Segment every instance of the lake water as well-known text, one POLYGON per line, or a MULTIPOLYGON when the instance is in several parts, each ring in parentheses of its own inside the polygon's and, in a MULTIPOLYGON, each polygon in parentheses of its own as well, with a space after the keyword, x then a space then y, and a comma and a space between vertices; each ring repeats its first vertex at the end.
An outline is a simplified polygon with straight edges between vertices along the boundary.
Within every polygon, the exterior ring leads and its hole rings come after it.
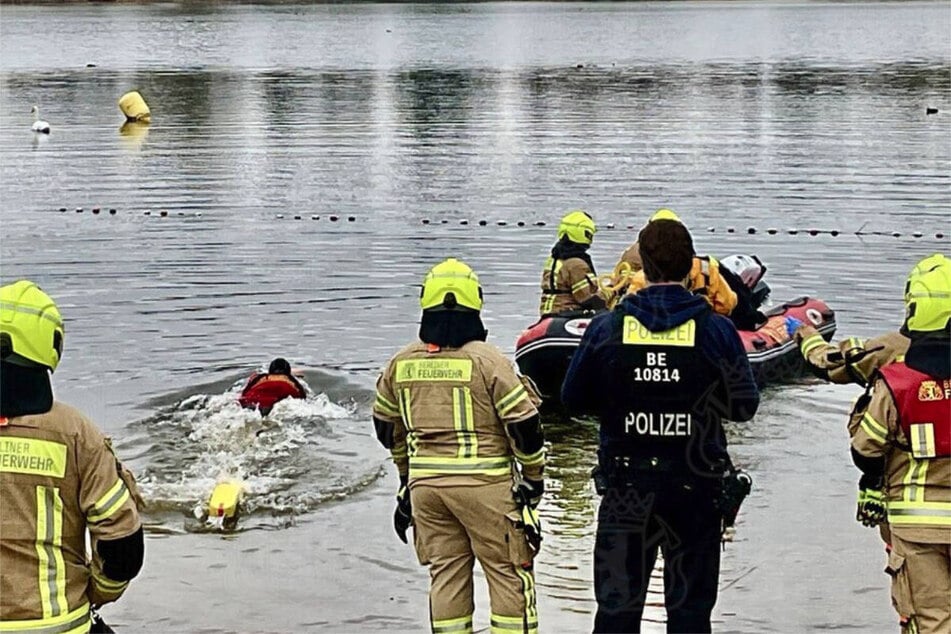
MULTIPOLYGON (((903 280, 916 258, 948 248, 951 179, 951 5, 936 3, 644 3, 435 5, 101 5, 3 6, 0 12, 0 267, 3 283, 23 276, 36 280, 58 301, 67 321, 66 355, 54 378, 58 396, 94 416, 140 475, 150 504, 147 567, 120 603, 103 611, 123 631, 420 631, 427 626, 426 573, 391 532, 393 469, 371 435, 368 411, 375 374, 393 352, 416 335, 418 284, 429 266, 449 255, 469 261, 484 281, 489 340, 511 354, 517 334, 535 318, 539 274, 561 213, 577 206, 591 211, 601 227, 591 252, 600 270, 607 271, 653 209, 669 205, 692 227, 699 249, 712 254, 755 253, 768 265, 774 300, 812 294, 836 309, 840 335, 873 335, 899 326, 903 280), (315 397, 278 408, 280 426, 266 430, 230 401, 247 373, 276 356, 285 356, 304 371, 315 397), (187 515, 220 474, 237 473, 249 481, 253 513, 232 536, 194 532, 187 515), (123 126, 116 99, 132 88, 142 92, 154 113, 150 126, 123 126), (53 131, 47 138, 32 135, 30 107, 37 103, 53 131)), ((725 551, 715 626, 719 631, 778 632, 844 628, 878 632, 895 626, 878 537, 853 521, 856 472, 849 459, 845 415, 858 389, 805 382, 768 389, 756 421, 734 427, 734 458, 752 471, 756 489, 741 513, 738 540, 725 551)), ((542 509, 550 532, 537 571, 543 632, 589 632, 592 622, 591 560, 596 499, 586 478, 597 437, 593 428, 551 425, 551 490, 542 509)), ((488 623, 483 589, 476 622, 488 623)))

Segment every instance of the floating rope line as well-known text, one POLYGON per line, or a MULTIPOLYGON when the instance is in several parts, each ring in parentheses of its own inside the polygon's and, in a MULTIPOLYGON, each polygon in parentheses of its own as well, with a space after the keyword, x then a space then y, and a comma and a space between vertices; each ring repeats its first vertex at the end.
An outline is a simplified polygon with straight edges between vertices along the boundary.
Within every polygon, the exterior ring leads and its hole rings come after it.
MULTIPOLYGON (((898 231, 866 230, 867 222, 854 231, 837 229, 757 227, 738 228, 733 226, 720 227, 712 226, 706 228, 706 233, 737 235, 780 235, 817 237, 822 236, 836 237, 840 236, 869 236, 943 240, 951 237, 948 232, 941 231, 927 232, 921 230, 907 231, 898 231)), ((484 219, 475 221, 468 219, 449 220, 445 218, 437 220, 424 218, 419 221, 424 226, 449 225, 486 227, 490 226, 505 227, 510 226, 522 228, 529 227, 545 227, 550 224, 545 221, 515 221, 499 220, 491 221, 484 219)), ((276 213, 273 218, 281 220, 285 219, 357 223, 359 218, 354 216, 276 213)), ((202 212, 155 210, 141 210, 141 215, 162 217, 202 217, 202 212)), ((600 229, 611 230, 616 229, 634 231, 640 229, 641 225, 612 223, 601 224, 600 229)), ((92 207, 90 210, 93 215, 104 213, 115 216, 119 211, 115 208, 92 207)), ((84 213, 84 207, 75 207, 75 213, 84 213)), ((69 210, 65 207, 61 207, 57 210, 63 214, 69 210)))

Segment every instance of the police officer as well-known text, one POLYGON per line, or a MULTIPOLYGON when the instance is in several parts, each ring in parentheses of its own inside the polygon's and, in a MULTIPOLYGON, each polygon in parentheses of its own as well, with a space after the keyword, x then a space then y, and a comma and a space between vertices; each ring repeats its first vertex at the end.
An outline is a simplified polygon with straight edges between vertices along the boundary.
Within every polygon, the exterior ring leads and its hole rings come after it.
POLYGON ((603 496, 599 510, 594 562, 595 593, 598 605, 594 628, 596 632, 638 632, 650 576, 659 546, 665 560, 665 598, 669 632, 710 632, 710 615, 716 601, 720 551, 723 481, 733 471, 721 419, 749 420, 758 408, 759 396, 747 357, 736 330, 728 318, 715 314, 707 301, 684 288, 693 261, 693 242, 683 223, 662 218, 649 223, 639 234, 639 250, 649 286, 623 299, 613 312, 593 318, 569 367, 562 389, 562 401, 571 414, 597 416, 601 425, 595 484, 603 496))
POLYGON ((818 378, 835 383, 856 383, 864 387, 875 370, 902 358, 908 349, 910 342, 909 338, 900 332, 890 332, 865 340, 853 336, 834 344, 826 342, 816 328, 810 324, 803 324, 795 332, 794 337, 809 368, 818 378))
POLYGON ((904 632, 938 633, 951 631, 951 261, 937 253, 919 262, 912 271, 905 286, 906 319, 901 331, 911 339, 905 359, 882 367, 871 382, 871 397, 852 413, 852 458, 861 471, 857 519, 869 527, 888 520, 892 537, 887 570, 892 577, 892 598, 904 632))
POLYGON ((592 260, 588 252, 597 229, 594 221, 590 215, 580 209, 570 212, 563 217, 558 229, 558 240, 551 250, 551 255, 546 261, 541 280, 542 295, 540 305, 540 313, 542 317, 581 309, 595 310, 605 308, 605 300, 599 292, 599 287, 592 260))
POLYGON ((465 263, 450 258, 432 268, 425 277, 421 295, 422 317, 418 341, 405 347, 390 360, 378 381, 373 417, 379 441, 390 450, 402 481, 394 521, 397 534, 405 543, 408 526, 415 525, 414 542, 420 563, 431 567, 430 613, 433 632, 473 632, 473 560, 478 558, 489 585, 492 633, 538 632, 532 557, 538 545, 537 506, 543 494, 544 439, 536 406, 539 402, 530 383, 519 378, 510 362, 493 346, 485 343, 487 333, 481 321, 482 291, 477 275, 465 263))
POLYGON ((119 598, 142 565, 144 550, 143 534, 137 508, 134 480, 115 457, 109 440, 79 411, 53 399, 49 373, 55 370, 61 358, 65 334, 62 318, 53 300, 31 281, 20 281, 0 288, 0 489, 3 501, 0 522, 0 631, 77 633, 91 630, 91 609, 119 598), (92 554, 90 562, 86 549, 86 531, 91 537, 92 554))
MULTIPOLYGON (((691 261, 691 267, 686 278, 686 286, 691 292, 705 297, 716 312, 723 315, 730 315, 737 305, 738 300, 737 295, 720 273, 721 269, 718 260, 709 256, 698 256, 694 254, 691 261)), ((643 265, 638 243, 634 242, 622 255, 614 270, 612 281, 612 288, 626 287, 626 293, 635 293, 649 284, 643 271, 643 265)), ((657 220, 682 222, 675 212, 669 209, 660 209, 651 216, 647 224, 657 220)))

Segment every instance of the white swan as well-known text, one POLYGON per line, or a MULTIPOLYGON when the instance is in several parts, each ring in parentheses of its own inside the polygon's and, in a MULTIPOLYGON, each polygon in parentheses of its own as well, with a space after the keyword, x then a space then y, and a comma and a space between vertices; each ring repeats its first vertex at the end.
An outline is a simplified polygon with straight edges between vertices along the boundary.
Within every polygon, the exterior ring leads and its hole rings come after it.
POLYGON ((32 131, 37 133, 50 134, 50 124, 47 122, 39 118, 39 110, 38 106, 34 105, 31 110, 31 111, 34 116, 34 121, 32 125, 32 131))

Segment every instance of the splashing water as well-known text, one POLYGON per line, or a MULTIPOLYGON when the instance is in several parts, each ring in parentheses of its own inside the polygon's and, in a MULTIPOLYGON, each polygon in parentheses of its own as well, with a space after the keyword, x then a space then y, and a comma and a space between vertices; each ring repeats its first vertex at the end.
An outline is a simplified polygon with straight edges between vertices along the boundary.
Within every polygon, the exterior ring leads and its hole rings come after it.
POLYGON ((384 459, 366 461, 366 446, 373 444, 366 421, 368 417, 352 396, 349 403, 336 403, 326 394, 308 389, 307 399, 288 399, 278 402, 266 418, 254 410, 243 409, 236 401, 244 382, 243 378, 222 394, 193 394, 132 426, 152 446, 144 452, 148 461, 138 480, 148 505, 149 529, 164 533, 174 529, 176 517, 186 516, 184 530, 199 531, 209 528, 191 520, 194 508, 205 503, 217 483, 235 479, 243 484, 241 528, 275 528, 292 524, 296 516, 330 500, 341 499, 363 488, 380 476, 384 459))

